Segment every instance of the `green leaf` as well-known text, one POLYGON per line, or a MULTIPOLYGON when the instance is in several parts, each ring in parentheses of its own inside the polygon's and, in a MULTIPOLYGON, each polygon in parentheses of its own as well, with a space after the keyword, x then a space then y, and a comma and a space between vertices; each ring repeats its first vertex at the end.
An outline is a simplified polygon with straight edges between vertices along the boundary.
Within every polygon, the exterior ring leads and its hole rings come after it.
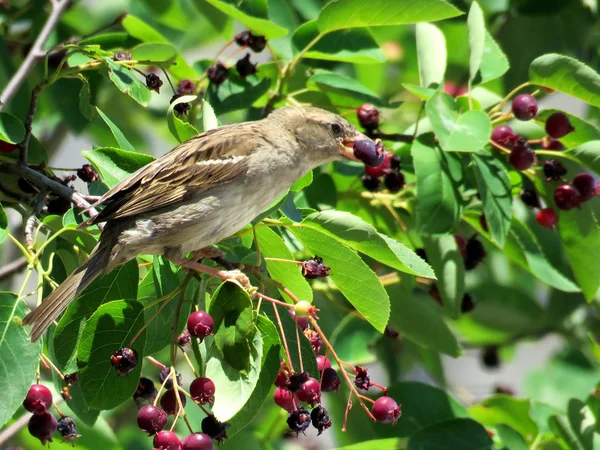
POLYGON ((210 4, 228 16, 246 26, 255 34, 264 36, 269 40, 275 39, 288 35, 288 30, 269 20, 257 17, 253 15, 244 12, 228 2, 220 0, 206 0, 206 2, 210 4))
POLYGON ((230 71, 227 80, 217 87, 214 83, 209 84, 206 98, 214 110, 217 115, 219 115, 242 109, 249 108, 267 92, 271 86, 271 80, 268 78, 263 78, 259 80, 256 76, 249 76, 245 78, 240 77, 236 72, 230 71))
POLYGON ((496 430, 501 441, 504 447, 511 450, 528 450, 529 446, 524 438, 516 431, 512 428, 508 426, 503 424, 496 425, 496 430))
POLYGON ((194 101, 198 97, 195 95, 187 95, 178 98, 171 103, 167 111, 167 115, 168 127, 172 134, 178 141, 180 144, 199 134, 199 132, 191 123, 183 121, 174 111, 175 106, 182 103, 189 103, 194 101))
POLYGON ((597 255, 600 250, 600 224, 596 215, 589 204, 584 203, 579 210, 567 211, 559 211, 558 230, 566 254, 576 279, 587 301, 590 302, 594 299, 600 285, 600 266, 597 262, 597 255))
POLYGON ((460 315, 462 300, 464 294, 465 284, 464 278, 465 272, 462 256, 458 248, 454 235, 448 234, 443 236, 427 238, 428 237, 422 237, 428 260, 432 266, 438 278, 437 286, 443 302, 443 306, 452 318, 456 318, 460 315))
POLYGON ((531 83, 553 89, 571 95, 584 101, 594 106, 600 106, 600 75, 591 68, 583 63, 567 56, 556 54, 546 54, 535 59, 531 64, 529 70, 529 76, 531 83))
POLYGON ((91 121, 95 117, 96 111, 95 107, 91 103, 91 95, 89 83, 87 79, 82 77, 82 84, 81 89, 79 93, 79 109, 81 113, 87 120, 91 121))
POLYGON ((205 132, 211 130, 220 126, 220 124, 210 103, 203 99, 202 105, 202 109, 203 131, 205 132))
POLYGON ((429 265, 411 250, 400 243, 378 232, 370 225, 358 217, 346 212, 333 210, 329 210, 310 214, 299 226, 309 228, 332 237, 353 249, 365 254, 382 263, 406 273, 427 278, 435 278, 435 274, 429 265))
POLYGON ((474 80, 475 83, 480 84, 493 80, 502 76, 509 70, 510 66, 508 59, 489 31, 486 31, 484 41, 484 49, 478 75, 474 80))
POLYGON ((212 298, 208 312, 214 320, 214 341, 225 362, 238 370, 247 372, 250 368, 250 352, 249 343, 255 331, 255 327, 252 319, 253 317, 252 303, 247 292, 236 283, 230 282, 224 282, 217 289, 212 298))
POLYGON ((212 346, 207 359, 205 376, 211 379, 215 385, 215 399, 212 408, 212 412, 219 421, 224 422, 232 418, 237 412, 241 410, 251 396, 258 382, 263 352, 263 339, 260 333, 255 333, 249 345, 249 370, 239 370, 228 364, 215 345, 212 346))
MULTIPOLYGON (((308 58, 332 61, 337 61, 360 64, 370 64, 384 62, 387 58, 371 34, 368 29, 347 29, 332 32, 325 35, 308 51, 304 53, 303 58, 308 58)), ((292 47, 296 55, 300 53, 310 42, 318 36, 319 32, 317 28, 317 22, 314 20, 306 23, 297 28, 292 37, 292 47)))
POLYGON ((68 372, 75 370, 75 351, 85 325, 85 320, 93 314, 100 305, 116 300, 135 300, 137 296, 138 267, 136 261, 131 261, 113 270, 105 276, 96 280, 71 303, 59 321, 54 332, 54 352, 58 366, 68 372))
POLYGON ((569 425, 576 435, 583 448, 588 449, 597 449, 600 445, 600 438, 596 431, 597 426, 593 411, 582 401, 578 399, 570 399, 568 405, 568 413, 569 425))
POLYGON ((450 95, 437 91, 427 102, 425 108, 433 130, 442 148, 447 151, 468 152, 476 152, 482 149, 489 141, 492 129, 490 120, 486 112, 473 110, 460 114, 457 105, 450 95))
POLYGON ((553 433, 562 439, 568 447, 569 450, 589 450, 595 447, 586 447, 576 432, 571 427, 566 417, 554 415, 549 418, 548 423, 553 433))
POLYGON ((4 112, 0 112, 0 140, 14 144, 20 143, 23 139, 25 134, 25 130, 24 126, 18 118, 11 114, 4 112))
POLYGON ((298 192, 310 185, 313 181, 313 171, 311 170, 294 182, 294 184, 290 187, 290 191, 293 192, 298 192))
POLYGON ((138 352, 138 365, 126 376, 120 376, 111 364, 111 356, 118 350, 124 347, 128 347, 132 338, 141 330, 144 324, 144 314, 142 305, 136 301, 118 300, 102 304, 90 318, 84 328, 78 345, 77 358, 79 381, 86 404, 93 409, 111 409, 128 400, 137 388, 144 355, 145 330, 140 333, 131 348, 138 352))
POLYGON ((2 244, 8 235, 8 221, 5 210, 4 209, 1 203, 0 206, 0 244, 2 244))
POLYGON ((314 74, 306 81, 306 87, 311 90, 319 91, 327 93, 333 93, 353 98, 379 106, 385 105, 376 93, 372 91, 354 79, 335 73, 320 69, 316 69, 314 74))
POLYGON ((0 427, 3 427, 21 405, 31 385, 33 384, 42 348, 41 340, 34 343, 30 341, 27 331, 23 327, 21 323, 22 318, 27 314, 28 310, 23 301, 18 299, 13 292, 0 292, 0 362, 0 387, 5 394, 0 405, 0 427))
POLYGON ((119 128, 111 121, 109 117, 100 110, 100 108, 96 107, 98 113, 110 129, 118 144, 121 149, 126 151, 135 152, 135 148, 129 142, 119 128))
MULTIPOLYGON (((600 130, 594 125, 576 116, 560 110, 554 109, 546 109, 538 113, 539 114, 533 119, 543 128, 547 119, 547 118, 554 113, 560 112, 568 117, 571 124, 575 129, 574 131, 569 133, 560 139, 560 141, 566 148, 570 149, 592 141, 600 140, 600 130)), ((600 147, 597 153, 600 159, 600 147)), ((570 150, 567 152, 570 153, 574 151, 570 150)), ((600 163, 597 167, 600 168, 600 163)))
POLYGON ((484 52, 484 39, 486 32, 484 15, 482 10, 476 0, 471 5, 468 15, 467 21, 470 53, 469 68, 469 82, 472 83, 479 72, 481 65, 484 52))
POLYGON ((423 234, 440 234, 452 231, 458 222, 460 215, 460 199, 459 194, 449 173, 447 156, 434 143, 433 135, 429 133, 418 137, 413 143, 411 151, 416 175, 416 216, 418 231, 423 234))
POLYGON ((143 43, 133 48, 130 52, 133 60, 140 61, 166 62, 173 61, 177 55, 177 51, 171 44, 165 43, 143 43))
POLYGON ((458 16, 462 13, 453 6, 441 0, 422 0, 416 9, 413 0, 397 0, 390 2, 386 0, 372 0, 368 2, 361 0, 341 0, 331 2, 324 7, 317 20, 318 29, 323 33, 340 29, 365 27, 388 26, 436 21, 458 16))
POLYGON ((439 305, 432 299, 428 297, 423 298, 412 295, 410 291, 404 290, 396 286, 389 286, 388 291, 392 300, 392 305, 389 326, 421 346, 455 357, 461 356, 461 349, 456 339, 442 318, 442 311, 439 305))
POLYGON ((443 83, 447 60, 446 40, 443 34, 439 28, 432 24, 426 23, 418 23, 416 27, 417 55, 421 87, 427 88, 431 87, 436 88, 443 83))
POLYGON ((509 230, 512 216, 512 196, 510 179, 504 161, 488 152, 480 152, 482 153, 472 154, 472 158, 475 164, 475 172, 479 194, 483 203, 483 208, 490 233, 493 240, 497 242, 500 247, 503 247, 505 238, 509 230))
POLYGON ((375 449, 380 450, 402 450, 406 448, 403 444, 403 440, 399 438, 388 438, 384 439, 369 440, 364 442, 349 445, 341 447, 336 447, 336 450, 371 450, 375 449))
POLYGON ((96 149, 89 151, 83 151, 82 154, 93 166, 99 174, 101 179, 110 189, 121 181, 135 172, 142 167, 155 160, 152 156, 134 152, 131 152, 119 149, 105 147, 96 149))
POLYGON ((321 256, 326 264, 331 268, 330 276, 342 293, 364 318, 379 331, 383 332, 388 321, 390 308, 389 298, 376 275, 362 260, 356 253, 332 237, 307 227, 290 227, 289 229, 311 253, 321 256))
POLYGON ((502 424, 508 425, 519 433, 530 443, 534 440, 538 433, 538 429, 537 425, 530 416, 530 401, 526 399, 519 399, 506 395, 494 395, 470 407, 469 412, 472 417, 484 425, 492 427, 502 424))
POLYGON ((151 92, 145 84, 143 84, 131 70, 118 64, 110 58, 105 57, 103 59, 108 68, 108 74, 109 78, 118 89, 129 96, 142 106, 146 106, 149 104, 151 97, 151 92))
MULTIPOLYGON (((300 267, 295 264, 266 260, 267 269, 271 278, 283 284, 300 299, 312 302, 313 298, 313 292, 311 286, 302 275, 300 267)), ((263 255, 267 258, 274 258, 295 260, 292 254, 281 237, 268 227, 256 227, 255 232, 259 247, 263 255)), ((286 294, 281 291, 280 292, 283 297, 288 298, 286 294)))
MULTIPOLYGON (((132 15, 128 15, 122 20, 121 24, 130 35, 143 42, 171 44, 171 42, 160 33, 145 22, 139 18, 132 15)), ((169 72, 179 79, 192 78, 197 78, 198 74, 179 53, 174 60, 174 64, 169 66, 169 72)))
POLYGON ((565 153, 569 154, 575 157, 580 164, 599 174, 600 174, 600 140, 595 140, 593 141, 586 142, 573 149, 566 150, 565 153))
POLYGON ((439 423, 419 430, 410 437, 407 450, 455 449, 468 450, 494 450, 493 441, 483 426, 471 419, 464 419, 454 419, 439 423))

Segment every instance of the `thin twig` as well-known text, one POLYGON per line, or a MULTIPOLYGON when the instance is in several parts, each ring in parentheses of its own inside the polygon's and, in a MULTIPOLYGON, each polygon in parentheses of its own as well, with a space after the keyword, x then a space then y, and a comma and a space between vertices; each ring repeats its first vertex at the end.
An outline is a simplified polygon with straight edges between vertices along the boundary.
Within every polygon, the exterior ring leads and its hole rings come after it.
POLYGON ((25 59, 17 71, 13 76, 0 96, 0 111, 6 106, 18 91, 21 86, 25 81, 37 62, 44 54, 43 47, 52 32, 56 27, 62 15, 70 5, 72 0, 56 0, 51 2, 52 8, 51 12, 45 24, 31 48, 25 59))
POLYGON ((23 257, 18 259, 3 266, 0 270, 0 281, 2 281, 6 278, 11 276, 27 267, 27 260, 23 257))

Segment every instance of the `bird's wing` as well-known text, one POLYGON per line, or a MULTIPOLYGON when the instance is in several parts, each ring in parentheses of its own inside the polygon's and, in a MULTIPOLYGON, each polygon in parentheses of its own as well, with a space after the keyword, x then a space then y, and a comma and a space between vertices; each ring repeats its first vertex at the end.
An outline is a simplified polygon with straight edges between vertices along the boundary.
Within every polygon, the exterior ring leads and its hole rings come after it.
POLYGON ((105 206, 97 216, 81 224, 83 227, 102 222, 144 214, 154 210, 185 201, 207 190, 229 182, 245 174, 247 170, 249 156, 264 143, 260 131, 260 125, 255 122, 221 127, 201 134, 181 144, 165 155, 142 168, 118 184, 101 197, 93 206, 105 206))

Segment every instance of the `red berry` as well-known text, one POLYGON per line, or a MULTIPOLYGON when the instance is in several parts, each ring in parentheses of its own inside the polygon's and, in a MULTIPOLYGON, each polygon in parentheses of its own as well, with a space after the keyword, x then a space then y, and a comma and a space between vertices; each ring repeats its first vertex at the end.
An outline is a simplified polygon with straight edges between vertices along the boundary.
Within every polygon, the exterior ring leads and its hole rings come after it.
POLYGON ((574 177, 572 183, 575 188, 579 191, 580 195, 579 201, 583 202, 586 201, 593 197, 594 193, 596 189, 596 182, 594 178, 590 174, 586 173, 580 173, 574 177))
POLYGON ((568 117, 568 116, 560 112, 556 112, 558 113, 554 113, 547 118, 545 125, 545 129, 549 136, 558 139, 575 130, 572 126, 568 117))
POLYGON ((32 415, 28 423, 28 429, 31 435, 41 440, 42 446, 47 442, 52 442, 52 435, 57 431, 58 425, 57 419, 52 414, 45 412, 46 413, 32 415))
POLYGON ((0 140, 0 153, 9 153, 13 151, 17 148, 17 145, 16 144, 12 144, 5 141, 0 140))
MULTIPOLYGON (((168 389, 163 395, 160 400, 160 404, 162 408, 167 414, 171 414, 175 415, 179 409, 179 405, 176 398, 174 389, 168 389)), ((186 403, 186 396, 180 391, 178 391, 182 406, 185 407, 186 403)))
POLYGON ((384 152, 384 159, 381 165, 374 167, 365 166, 365 174, 374 177, 380 177, 385 175, 390 172, 392 159, 394 156, 392 152, 384 152))
POLYGON ((543 149, 554 150, 564 150, 564 145, 559 141, 551 137, 547 137, 549 138, 544 138, 542 141, 542 147, 543 149))
POLYGON ((534 97, 528 94, 521 94, 514 98, 512 105, 512 109, 513 113, 517 119, 524 121, 530 120, 537 115, 538 109, 537 102, 534 97))
POLYGON ((341 381, 338 374, 336 370, 332 368, 325 368, 322 375, 321 384, 321 392, 327 392, 338 391, 341 381))
POLYGON ((182 450, 182 443, 176 434, 170 431, 159 431, 155 436, 153 440, 153 444, 156 449, 165 450, 182 450))
POLYGON ((528 145, 525 145, 514 147, 509 156, 509 161, 517 170, 522 171, 530 168, 534 164, 535 160, 535 154, 528 145))
POLYGON ((512 128, 506 125, 502 125, 495 128, 492 132, 491 139, 495 142, 499 144, 504 145, 508 142, 509 138, 514 135, 512 128))
POLYGON ((293 393, 288 390, 280 388, 276 388, 274 395, 274 402, 280 407, 288 411, 289 412, 295 409, 293 398, 293 393))
POLYGON ((536 219, 539 224, 544 227, 549 228, 553 228, 557 221, 557 216, 554 210, 550 208, 545 208, 538 211, 536 215, 536 219))
POLYGON ((209 314, 204 311, 195 311, 188 317, 187 324, 187 328, 191 336, 199 338, 202 340, 207 336, 211 334, 213 330, 214 326, 214 320, 209 314))
POLYGON ((380 112, 374 105, 368 104, 362 104, 357 110, 357 115, 359 123, 366 129, 375 129, 379 126, 380 112))
POLYGON ((183 443, 183 450, 213 450, 213 445, 211 437, 204 433, 198 432, 187 436, 183 443))
POLYGON ((327 368, 331 368, 331 362, 326 356, 320 355, 316 357, 316 359, 319 373, 320 372, 321 372, 327 368))
POLYGON ((557 187, 554 193, 554 200, 558 208, 562 210, 570 210, 580 205, 580 194, 578 190, 574 187, 569 185, 562 185, 557 187))
POLYGON ((405 179, 404 175, 400 172, 392 172, 385 175, 384 180, 385 185, 390 192, 394 193, 399 191, 403 188, 405 183, 405 179))
POLYGON ((137 422, 140 429, 145 432, 149 433, 149 435, 155 434, 163 429, 167 423, 168 417, 167 413, 162 409, 152 405, 146 405, 139 410, 137 416, 137 422))
POLYGON ((196 86, 195 86, 194 82, 188 79, 184 79, 179 82, 177 89, 177 93, 181 95, 190 95, 195 93, 196 86))
POLYGON ((288 312, 292 318, 296 321, 297 325, 303 330, 307 329, 309 325, 308 318, 306 317, 298 317, 295 312, 294 309, 289 309, 288 312))
POLYGON ((401 415, 400 407, 391 397, 383 396, 375 401, 372 408, 372 413, 377 422, 388 424, 386 423, 395 423, 401 415))
POLYGON ((302 386, 301 389, 297 392, 297 396, 300 401, 313 405, 320 402, 321 392, 320 382, 314 378, 310 377, 302 386))
POLYGON ((353 148, 354 156, 364 163, 366 165, 372 167, 377 167, 381 165, 384 161, 385 157, 383 152, 378 147, 375 142, 369 139, 362 140, 356 141, 353 148))
POLYGON ((53 402, 52 399, 52 395, 50 391, 46 386, 39 384, 33 384, 30 388, 24 401, 23 400, 23 405, 26 410, 35 414, 44 414, 51 406, 53 402))
POLYGON ((214 395, 215 391, 215 387, 214 383, 211 379, 204 377, 200 377, 195 379, 194 379, 190 385, 190 394, 192 398, 202 404, 210 402, 214 395))
POLYGON ((111 357, 111 363, 115 368, 120 375, 124 375, 134 370, 137 365, 138 359, 138 354, 136 350, 125 347, 116 351, 111 357))
POLYGON ((187 346, 191 341, 191 337, 189 331, 186 329, 178 336, 177 341, 177 345, 183 348, 187 346))
POLYGON ((282 369, 278 373, 274 383, 275 386, 280 388, 287 389, 287 382, 288 382, 286 374, 282 369))

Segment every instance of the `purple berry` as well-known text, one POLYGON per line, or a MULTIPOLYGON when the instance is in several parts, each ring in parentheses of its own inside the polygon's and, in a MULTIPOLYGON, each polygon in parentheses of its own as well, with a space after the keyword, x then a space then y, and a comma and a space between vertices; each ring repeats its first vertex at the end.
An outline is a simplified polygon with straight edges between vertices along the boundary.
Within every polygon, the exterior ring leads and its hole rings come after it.
POLYGON ((111 357, 111 362, 112 366, 116 369, 119 375, 124 375, 129 373, 134 370, 137 365, 138 361, 138 354, 136 350, 125 347, 116 351, 111 357))
POLYGON ((473 238, 468 241, 466 248, 466 255, 464 260, 465 270, 471 270, 478 266, 482 262, 486 255, 485 249, 483 245, 479 240, 473 238))
POLYGON ((46 412, 42 414, 35 414, 30 417, 28 424, 28 429, 31 435, 39 439, 44 446, 48 442, 52 442, 52 436, 57 431, 58 425, 57 419, 51 414, 46 412))
POLYGON ((534 97, 528 94, 521 94, 514 98, 512 105, 512 109, 513 113, 517 119, 524 121, 530 120, 537 115, 538 109, 537 102, 534 97))
POLYGON ((569 185, 562 185, 557 187, 554 193, 554 200, 557 207, 562 210, 570 210, 580 205, 580 194, 578 190, 574 187, 569 185))
MULTIPOLYGON (((163 395, 160 400, 160 404, 162 408, 167 414, 171 414, 175 415, 179 409, 179 406, 174 389, 168 389, 163 395)), ((180 391, 178 391, 179 397, 183 408, 186 404, 186 396, 180 391)))
POLYGON ((596 189, 596 182, 594 178, 590 174, 586 173, 580 173, 574 177, 572 183, 575 188, 579 191, 580 195, 579 202, 584 202, 592 198, 596 189))
POLYGON ((404 187, 405 179, 404 175, 400 172, 392 172, 385 175, 384 179, 384 183, 388 190, 393 193, 400 191, 404 187))
POLYGON ((163 429, 167 423, 168 417, 167 413, 162 409, 152 405, 143 406, 138 412, 137 419, 138 426, 141 430, 151 435, 155 434, 163 429))
POLYGON ((354 156, 364 163, 366 165, 372 167, 376 167, 380 166, 383 162, 385 158, 384 153, 378 147, 375 142, 369 139, 360 140, 355 142, 353 150, 354 152, 354 156))
POLYGON ((316 358, 319 373, 320 372, 321 372, 327 368, 331 368, 331 363, 329 359, 326 356, 322 355, 318 355, 316 358))
POLYGON ((571 124, 568 116, 560 112, 556 112, 558 113, 554 113, 548 117, 545 124, 545 128, 548 135, 556 139, 558 139, 574 131, 575 129, 571 124))
POLYGON ((386 424, 391 423, 395 423, 401 414, 400 406, 390 397, 382 396, 375 401, 372 408, 372 413, 376 420, 378 422, 386 424))
POLYGON ((210 402, 214 395, 215 391, 215 387, 214 383, 211 379, 204 377, 201 377, 194 379, 190 385, 190 394, 192 398, 201 404, 205 404, 210 402))
POLYGON ((247 52, 246 56, 240 59, 236 63, 236 68, 238 72, 241 77, 245 77, 249 75, 253 75, 257 73, 256 64, 252 64, 250 60, 250 54, 247 52))
POLYGON ((280 407, 288 411, 289 412, 295 409, 293 398, 293 393, 288 390, 280 388, 276 388, 274 395, 274 402, 280 407))
POLYGON ((509 161, 517 170, 522 171, 530 168, 534 164, 535 160, 535 154, 528 145, 524 145, 520 146, 516 146, 511 152, 509 156, 509 161))
POLYGON ((213 415, 209 415, 203 419, 201 425, 202 431, 213 439, 217 440, 218 443, 222 443, 224 440, 228 439, 226 432, 230 425, 226 423, 219 422, 213 415))
POLYGON ((179 82, 177 89, 177 93, 181 95, 190 95, 195 93, 196 87, 193 81, 192 81, 188 79, 184 79, 179 82))
POLYGON ((40 415, 46 413, 48 409, 52 406, 53 401, 51 392, 46 386, 39 384, 35 384, 31 386, 23 403, 24 408, 28 411, 40 415))
POLYGON ((323 259, 315 255, 315 257, 311 260, 306 261, 302 263, 302 275, 307 279, 315 279, 327 277, 329 274, 330 267, 323 264, 323 259))
POLYGON ((532 189, 523 189, 520 193, 520 198, 523 203, 530 208, 538 208, 540 205, 539 199, 536 191, 532 189))
POLYGON ((228 70, 221 62, 217 61, 215 64, 210 66, 207 70, 207 76, 211 83, 217 86, 221 84, 227 79, 229 74, 228 70))
POLYGON ((165 450, 182 450, 182 443, 178 436, 174 433, 170 431, 159 431, 155 436, 153 440, 153 444, 156 449, 165 450))
POLYGON ((290 374, 288 384, 287 386, 288 390, 294 393, 298 392, 302 387, 305 382, 309 379, 308 372, 302 372, 300 373, 296 373, 290 374))
POLYGON ((289 309, 288 312, 292 318, 296 321, 297 325, 303 330, 307 329, 309 325, 309 322, 307 317, 298 317, 295 312, 294 309, 289 309))
POLYGON ((68 416, 65 416, 58 420, 57 429, 61 436, 64 442, 71 442, 79 437, 77 427, 74 419, 68 416))
POLYGON ((357 110, 357 114, 358 120, 362 127, 369 129, 376 129, 379 125, 380 115, 380 111, 374 105, 370 104, 362 104, 357 110))
POLYGON ((368 390, 371 385, 370 378, 366 369, 357 365, 355 368, 356 374, 354 381, 356 387, 362 390, 368 390))
POLYGON ((364 188, 367 190, 371 192, 376 192, 380 190, 382 184, 380 178, 375 177, 368 175, 364 175, 362 178, 362 183, 364 188))
POLYGON ((546 177, 546 181, 554 181, 559 180, 567 174, 567 170, 561 162, 557 160, 548 160, 543 163, 543 172, 546 177))
POLYGON ((495 142, 499 144, 503 145, 507 144, 510 137, 514 135, 512 128, 506 125, 502 125, 495 128, 492 132, 491 139, 495 142))
POLYGON ((187 328, 191 336, 199 338, 202 341, 204 338, 212 333, 214 326, 214 320, 209 314, 204 311, 195 311, 188 317, 187 324, 187 328))
POLYGON ((308 427, 310 425, 311 419, 309 412, 305 408, 300 408, 290 412, 286 421, 290 430, 296 433, 304 432, 308 427))
POLYGON ((564 150, 565 148, 563 144, 559 141, 551 137, 549 137, 542 140, 542 147, 543 149, 552 150, 564 150))
POLYGON ((144 377, 141 377, 139 381, 138 386, 136 390, 133 395, 133 399, 136 405, 140 408, 147 404, 151 404, 154 400, 157 394, 157 391, 152 380, 144 377))
POLYGON ((321 394, 321 389, 319 380, 311 377, 302 385, 301 389, 297 392, 297 396, 300 401, 313 405, 320 402, 321 394))
POLYGON ((329 417, 328 412, 323 406, 318 406, 311 411, 311 421, 313 425, 318 431, 319 436, 324 430, 330 428, 332 423, 329 417))
POLYGON ((198 432, 187 436, 183 442, 183 446, 182 450, 213 450, 213 445, 211 437, 204 433, 198 432))
POLYGON ((325 368, 322 375, 321 384, 321 392, 327 392, 338 391, 341 381, 338 374, 336 370, 332 368, 325 368))
POLYGON ((160 89, 163 84, 163 82, 159 76, 153 73, 150 73, 146 75, 146 84, 149 89, 158 92, 156 93, 160 93, 160 89))

